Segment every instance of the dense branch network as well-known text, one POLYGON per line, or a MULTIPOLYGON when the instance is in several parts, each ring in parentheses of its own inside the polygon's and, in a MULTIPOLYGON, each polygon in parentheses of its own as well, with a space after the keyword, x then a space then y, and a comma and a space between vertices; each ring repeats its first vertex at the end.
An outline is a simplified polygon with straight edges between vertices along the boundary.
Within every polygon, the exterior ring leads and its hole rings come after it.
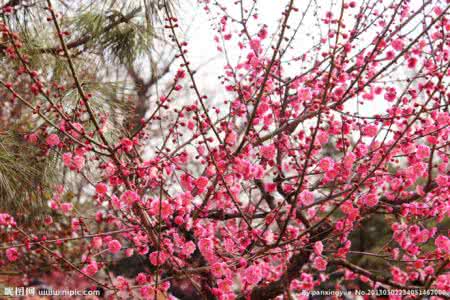
MULTIPOLYGON (((182 23, 164 0, 161 5, 168 37, 178 54, 157 74, 147 81, 133 65, 125 68, 136 89, 140 105, 131 131, 112 134, 108 123, 109 113, 94 108, 95 95, 86 92, 81 80, 78 59, 70 53, 90 40, 89 35, 68 43, 61 24, 62 17, 48 0, 46 10, 60 46, 39 51, 58 55, 69 72, 69 85, 76 87, 77 105, 67 109, 58 93, 59 87, 50 83, 44 69, 34 66, 24 51, 20 33, 12 32, 6 23, 1 23, 5 57, 15 66, 9 71, 14 75, 0 78, 1 88, 10 101, 22 102, 45 125, 23 135, 27 141, 43 151, 41 156, 58 155, 64 168, 83 179, 93 192, 84 196, 89 209, 77 209, 67 197, 69 187, 59 185, 53 192, 41 231, 29 232, 7 212, 0 214, 2 244, 0 265, 13 268, 28 256, 36 256, 70 276, 82 277, 89 287, 101 287, 113 295, 134 296, 151 299, 160 295, 192 295, 207 299, 264 299, 306 297, 301 292, 322 288, 347 290, 370 288, 449 291, 450 287, 449 267, 450 241, 448 237, 449 191, 449 143, 450 7, 448 1, 427 1, 416 7, 409 1, 332 1, 325 9, 315 2, 286 1, 282 6, 278 26, 273 28, 259 20, 258 1, 198 1, 213 24, 217 50, 226 62, 221 77, 215 82, 209 79, 223 101, 214 104, 202 89, 201 79, 190 62, 190 46, 182 37, 182 23), (132 276, 118 275, 110 270, 118 260, 132 257, 144 260, 140 272, 132 276), (170 77, 158 96, 150 95, 149 89, 166 77, 170 77), (295 43, 303 37, 311 42, 311 47, 295 43), (305 19, 310 13, 317 25, 307 24, 305 19), (75 250, 64 254, 64 245, 75 250), (233 51, 237 46, 239 53, 235 59, 233 51), (177 70, 170 67, 179 62, 177 70)), ((131 15, 107 26, 117 26, 135 16, 131 15)), ((15 9, 4 5, 3 12, 11 15, 15 9)), ((26 272, 36 274, 31 266, 26 272)))

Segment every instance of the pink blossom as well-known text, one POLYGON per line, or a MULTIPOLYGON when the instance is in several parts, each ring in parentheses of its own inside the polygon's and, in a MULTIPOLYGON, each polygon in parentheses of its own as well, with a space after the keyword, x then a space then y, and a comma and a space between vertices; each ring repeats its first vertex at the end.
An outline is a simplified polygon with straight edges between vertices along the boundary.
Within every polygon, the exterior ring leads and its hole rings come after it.
MULTIPOLYGON (((125 251, 125 256, 128 257, 134 256, 133 255, 134 253, 134 249, 132 248, 127 248, 125 251)), ((139 252, 139 254, 144 255, 149 251, 147 251, 144 253, 139 252)))
POLYGON ((134 191, 128 190, 124 192, 121 197, 120 200, 128 206, 130 206, 139 201, 140 199, 139 195, 134 191))
POLYGON ((198 247, 201 253, 202 253, 206 260, 210 261, 214 261, 215 260, 214 249, 214 244, 212 240, 208 238, 201 238, 198 243, 198 247))
POLYGON ((65 166, 70 168, 72 164, 72 155, 73 157, 72 153, 68 152, 67 152, 62 155, 62 159, 65 166))
POLYGON ((419 243, 423 243, 427 242, 430 238, 431 232, 429 230, 425 229, 418 233, 417 238, 417 242, 419 243))
POLYGON ((175 77, 177 79, 184 79, 186 77, 186 73, 185 70, 181 69, 178 69, 176 74, 175 77))
POLYGON ((95 275, 98 271, 98 266, 96 261, 92 261, 89 265, 84 268, 84 273, 85 273, 90 276, 91 276, 95 275))
POLYGON ((367 125, 367 126, 363 128, 363 135, 366 136, 371 137, 375 137, 377 134, 378 130, 376 125, 370 124, 372 125, 367 125))
POLYGON ((195 244, 191 241, 190 241, 186 243, 182 246, 181 252, 184 256, 189 257, 193 254, 196 248, 195 244))
POLYGON ((80 230, 81 226, 80 220, 77 218, 72 218, 71 222, 71 226, 73 231, 76 231, 80 230))
POLYGON ((100 249, 102 246, 103 242, 101 237, 95 237, 93 238, 91 243, 93 248, 96 249, 100 249))
POLYGON ((232 292, 233 288, 233 282, 229 279, 222 279, 224 280, 218 279, 217 282, 217 284, 220 290, 224 292, 232 292))
POLYGON ((319 168, 323 171, 327 171, 333 168, 334 166, 334 160, 330 157, 324 157, 326 158, 322 158, 319 163, 319 168))
POLYGON ((161 216, 164 218, 169 218, 167 217, 172 216, 174 211, 171 205, 166 201, 161 201, 161 216))
POLYGON ((66 214, 72 210, 73 206, 71 203, 66 202, 61 204, 61 210, 64 211, 62 212, 66 214))
POLYGON ((58 135, 55 134, 51 134, 47 137, 46 142, 49 147, 53 147, 58 145, 60 143, 60 139, 59 139, 58 135))
POLYGON ((313 264, 314 268, 321 271, 325 271, 327 266, 327 261, 321 257, 319 256, 317 256, 314 260, 313 264))
POLYGON ((275 146, 273 145, 267 145, 269 146, 264 146, 260 147, 260 152, 261 156, 268 160, 272 160, 274 158, 275 152, 275 146))
POLYGON ((179 196, 181 200, 183 206, 186 207, 190 205, 192 201, 193 198, 191 193, 190 192, 186 192, 186 193, 179 194, 181 195, 179 196))
POLYGON ((122 149, 126 152, 130 152, 133 148, 133 143, 130 139, 126 138, 123 138, 121 141, 121 145, 122 149))
POLYGON ((328 143, 329 135, 326 131, 319 131, 318 136, 317 134, 317 139, 320 144, 323 145, 327 143, 328 143))
POLYGON ((255 52, 259 52, 259 51, 261 48, 261 44, 259 39, 253 39, 251 40, 250 41, 250 46, 255 52))
POLYGON ((307 290, 311 290, 314 286, 314 282, 313 284, 314 279, 312 275, 307 273, 301 273, 300 278, 301 282, 300 287, 301 285, 301 289, 307 290))
POLYGON ((164 252, 160 251, 157 251, 150 253, 149 258, 152 265, 156 266, 164 264, 168 257, 168 255, 164 252))
POLYGON ((76 170, 80 171, 84 166, 85 162, 85 158, 81 155, 77 155, 73 156, 73 154, 69 152, 67 152, 62 155, 62 158, 64 165, 72 170, 76 170))
POLYGON ((117 196, 116 195, 112 195, 111 198, 111 203, 113 207, 113 208, 117 209, 121 210, 120 209, 124 208, 124 202, 121 202, 117 196))
POLYGON ((80 123, 76 122, 75 122, 71 124, 71 127, 75 128, 72 130, 70 130, 71 135, 75 137, 76 138, 77 138, 81 135, 78 133, 83 133, 84 128, 83 127, 80 123))
POLYGON ((428 146, 421 144, 417 146, 416 157, 421 160, 429 157, 430 155, 430 148, 428 146))
POLYGON ((180 225, 182 225, 184 222, 184 218, 180 216, 176 216, 174 220, 175 224, 180 225))
POLYGON ((404 43, 402 39, 399 38, 393 41, 392 42, 392 46, 395 50, 400 51, 402 51, 404 47, 404 43))
POLYGON ((117 276, 116 278, 116 282, 115 286, 120 290, 123 291, 127 289, 128 289, 129 285, 128 281, 122 276, 117 276))
POLYGON ((407 64, 408 68, 413 69, 416 67, 417 62, 417 58, 413 57, 412 57, 407 60, 407 64))
POLYGON ((156 295, 155 290, 153 286, 149 285, 143 285, 139 290, 140 295, 145 299, 150 299, 156 295))
POLYGON ((343 164, 345 168, 350 169, 352 168, 354 161, 355 163, 356 157, 354 153, 350 153, 346 155, 343 160, 343 164))
POLYGON ((229 145, 234 145, 236 142, 237 137, 234 131, 230 131, 225 140, 225 142, 229 145))
POLYGON ((437 118, 436 120, 439 125, 442 126, 448 125, 450 122, 450 114, 447 112, 440 112, 437 114, 437 118))
POLYGON ((435 287, 440 290, 445 291, 446 291, 450 290, 450 277, 448 274, 445 274, 438 276, 435 283, 435 287))
POLYGON ((121 243, 117 240, 111 240, 108 244, 108 250, 113 254, 115 254, 119 252, 120 251, 122 247, 121 243))
POLYGON ((407 274, 397 267, 392 267, 391 270, 391 274, 393 278, 394 281, 396 282, 404 285, 407 282, 408 278, 407 274))
POLYGON ((262 40, 266 38, 268 34, 267 30, 264 26, 258 33, 258 37, 262 40))
POLYGON ((436 180, 435 180, 440 187, 446 187, 450 186, 450 176, 448 176, 440 175, 436 177, 436 180))
POLYGON ((211 267, 211 273, 217 278, 221 278, 223 276, 224 272, 224 265, 223 263, 215 262, 211 267))
POLYGON ((47 215, 46 217, 45 215, 44 222, 46 225, 51 225, 53 223, 53 219, 52 217, 47 215))
POLYGON ((441 235, 435 239, 435 243, 436 247, 445 253, 449 254, 450 252, 450 240, 448 237, 441 235))
POLYGON ((257 266, 254 265, 249 267, 244 271, 243 278, 243 279, 247 284, 251 285, 256 284, 262 279, 261 269, 257 266))
POLYGON ((201 240, 200 238, 198 245, 200 249, 209 250, 213 250, 213 245, 214 247, 213 241, 211 239, 203 238, 201 240))
POLYGON ((106 193, 108 189, 106 184, 102 183, 98 183, 96 186, 96 192, 101 195, 106 194, 106 193))
POLYGON ((181 186, 187 191, 192 191, 193 187, 193 181, 190 175, 188 174, 183 174, 180 176, 181 186))
POLYGON ((315 199, 314 194, 311 192, 307 190, 301 192, 299 196, 301 197, 299 197, 301 201, 301 202, 304 206, 308 206, 313 204, 315 199))
POLYGON ((18 253, 17 249, 13 247, 14 248, 8 248, 6 251, 6 256, 8 260, 12 262, 17 260, 19 256, 18 253))
POLYGON ((313 247, 314 253, 318 256, 320 256, 322 254, 323 250, 323 243, 321 241, 317 241, 317 243, 316 241, 313 247))
POLYGON ((139 273, 136 277, 136 281, 138 285, 145 285, 143 284, 147 283, 147 276, 143 273, 139 273))
POLYGON ((209 181, 207 177, 203 176, 199 177, 195 182, 195 185, 198 189, 203 190, 205 189, 208 184, 209 181))
POLYGON ((363 275, 359 275, 361 276, 359 277, 362 282, 367 283, 370 281, 370 278, 367 277, 363 275))
POLYGON ((384 96, 384 99, 388 101, 388 102, 392 102, 396 99, 397 95, 396 89, 394 88, 388 88, 384 96))
POLYGON ((370 193, 372 194, 365 195, 363 198, 363 200, 364 204, 370 207, 373 207, 377 205, 378 203, 378 196, 377 198, 376 194, 370 193))
POLYGON ((28 142, 30 142, 32 144, 36 144, 38 140, 38 136, 34 133, 32 133, 28 135, 27 138, 28 142))
POLYGON ((206 151, 205 147, 202 145, 201 145, 197 147, 197 152, 200 153, 198 154, 202 156, 205 155, 205 151, 206 151))
POLYGON ((73 165, 74 169, 80 171, 84 166, 85 162, 85 158, 83 156, 79 155, 75 155, 73 158, 73 165))

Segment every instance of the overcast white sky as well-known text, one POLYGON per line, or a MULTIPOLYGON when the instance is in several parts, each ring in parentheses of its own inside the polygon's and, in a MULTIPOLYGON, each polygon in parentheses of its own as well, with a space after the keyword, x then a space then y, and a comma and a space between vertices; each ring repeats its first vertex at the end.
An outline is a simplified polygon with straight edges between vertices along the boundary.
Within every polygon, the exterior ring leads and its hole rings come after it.
MULTIPOLYGON (((214 10, 208 15, 203 8, 204 4, 199 4, 197 0, 184 0, 179 2, 180 6, 177 11, 177 16, 180 20, 181 29, 186 31, 186 39, 189 43, 188 57, 194 67, 202 66, 196 77, 202 92, 209 95, 215 94, 218 98, 224 95, 217 77, 223 74, 223 67, 226 63, 224 54, 218 52, 213 37, 218 34, 212 29, 219 20, 215 6, 211 5, 214 10)), ((339 15, 341 6, 335 5, 336 1, 328 0, 315 1, 321 6, 318 11, 318 17, 314 17, 312 7, 307 13, 302 27, 292 45, 291 56, 302 54, 314 44, 321 37, 317 25, 317 18, 323 17, 327 11, 332 11, 334 15, 339 15)), ((288 0, 258 0, 257 11, 260 19, 249 22, 254 26, 250 28, 253 34, 261 24, 268 24, 269 37, 277 32, 282 12, 286 6, 288 0)), ((247 55, 238 48, 236 40, 232 40, 227 46, 227 53, 232 63, 239 61, 239 55, 247 55)), ((306 10, 309 1, 301 0, 295 2, 300 11, 290 18, 290 23, 294 28, 306 10)), ((373 114, 385 111, 386 107, 375 101, 362 107, 362 112, 373 114)), ((239 17, 240 13, 237 5, 233 5, 234 0, 221 0, 221 4, 225 3, 228 8, 228 13, 233 16, 239 17)), ((411 0, 411 8, 420 7, 422 0, 411 0)), ((346 24, 351 26, 354 21, 353 17, 346 17, 346 24)), ((365 38, 366 43, 370 43, 374 35, 365 38)), ((251 4, 252 0, 244 0, 244 3, 251 4)), ((242 28, 235 24, 233 27, 240 30, 242 28)), ((348 12, 350 13, 357 12, 357 9, 348 12)), ((264 46, 269 44, 269 38, 264 46)), ((355 0, 359 4, 362 0, 355 0)), ((392 1, 384 1, 385 4, 392 1)), ((293 71, 299 73, 297 69, 293 71)))
MULTIPOLYGON (((215 5, 209 5, 214 10, 209 14, 203 9, 204 5, 195 0, 184 0, 178 2, 179 6, 176 11, 176 15, 180 21, 180 32, 185 31, 185 38, 189 43, 187 56, 191 63, 194 69, 201 67, 196 75, 197 82, 202 92, 210 97, 214 96, 215 100, 210 98, 210 102, 223 102, 226 93, 218 80, 218 76, 223 75, 226 62, 225 54, 218 52, 217 45, 214 41, 214 37, 218 35, 214 28, 216 24, 220 21, 221 14, 217 17, 218 8, 215 5)), ((264 45, 265 47, 269 46, 269 42, 272 35, 277 32, 282 13, 288 1, 284 0, 258 0, 257 10, 259 19, 249 21, 249 28, 252 34, 256 34, 262 24, 267 24, 268 28, 269 36, 264 45)), ((238 46, 238 38, 227 41, 226 51, 232 65, 236 65, 241 60, 239 56, 246 56, 249 50, 240 50, 238 46)), ((295 49, 291 53, 292 55, 302 53, 309 45, 313 45, 310 39, 308 42, 304 33, 299 32, 298 38, 293 45, 295 49)), ((229 14, 235 17, 240 17, 240 10, 238 5, 233 5, 234 0, 221 0, 220 4, 226 4, 228 9, 229 14)), ((233 37, 237 37, 237 32, 243 28, 239 25, 228 22, 228 28, 233 28, 233 37)), ((292 25, 296 24, 300 18, 301 14, 296 14, 291 17, 292 25)), ((303 23, 308 24, 313 24, 314 20, 310 13, 303 23)), ((243 0, 248 6, 254 1, 249 0, 243 0)), ((296 2, 300 3, 305 1, 301 0, 296 2)), ((228 29, 226 33, 231 32, 228 29)))

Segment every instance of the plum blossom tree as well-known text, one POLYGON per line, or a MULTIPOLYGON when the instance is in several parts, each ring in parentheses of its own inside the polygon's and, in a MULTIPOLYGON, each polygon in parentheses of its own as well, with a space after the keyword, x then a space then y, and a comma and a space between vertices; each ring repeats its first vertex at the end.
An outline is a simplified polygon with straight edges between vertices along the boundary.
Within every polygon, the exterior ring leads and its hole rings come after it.
MULTIPOLYGON (((45 125, 22 131, 23 139, 41 151, 39 156, 58 155, 66 171, 85 179, 84 206, 74 205, 68 194, 71 186, 57 185, 39 227, 25 227, 8 211, 0 213, 1 240, 0 264, 4 269, 21 270, 25 279, 39 272, 40 266, 48 266, 68 283, 83 280, 88 288, 101 288, 112 297, 203 299, 308 299, 303 292, 326 288, 343 291, 358 289, 421 291, 445 292, 450 290, 448 221, 449 209, 449 152, 450 2, 446 0, 411 1, 403 0, 330 1, 320 5, 314 1, 283 1, 279 24, 274 28, 258 19, 263 0, 199 1, 214 26, 217 51, 227 60, 221 77, 208 83, 222 90, 220 103, 213 103, 201 89, 196 71, 190 62, 190 44, 183 39, 180 22, 164 0, 159 5, 168 38, 177 51, 175 72, 157 97, 150 97, 152 108, 127 130, 116 131, 110 126, 109 113, 94 107, 95 94, 87 92, 77 67, 78 57, 62 24, 65 16, 48 0, 44 8, 57 43, 56 54, 68 73, 68 79, 54 85, 47 69, 31 64, 22 37, 5 22, 0 24, 6 58, 13 67, 2 71, 1 88, 6 101, 19 102, 45 125), (113 273, 114 264, 122 258, 140 258, 141 272, 131 275, 113 273), (76 105, 66 108, 61 90, 72 88, 77 97, 76 105), (300 38, 310 43, 303 48, 294 46, 300 38), (239 58, 234 63, 230 52, 238 49, 239 58), (30 93, 22 94, 24 81, 30 93)), ((15 12, 11 6, 3 6, 4 15, 15 12)), ((390 299, 403 298, 394 292, 390 299)))

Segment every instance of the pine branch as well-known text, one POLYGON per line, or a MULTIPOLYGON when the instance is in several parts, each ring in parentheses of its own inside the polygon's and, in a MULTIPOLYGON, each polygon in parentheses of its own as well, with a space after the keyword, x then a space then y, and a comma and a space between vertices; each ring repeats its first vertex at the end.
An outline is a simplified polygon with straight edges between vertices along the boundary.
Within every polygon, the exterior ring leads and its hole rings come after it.
MULTIPOLYGON (((97 36, 101 36, 101 35, 110 31, 114 28, 123 23, 127 23, 136 16, 136 14, 142 9, 138 8, 119 18, 103 28, 97 36)), ((76 40, 67 43, 66 46, 69 49, 76 48, 84 45, 93 40, 97 35, 92 34, 88 34, 76 40)), ((33 53, 42 53, 40 54, 50 53, 56 55, 63 51, 62 46, 56 46, 58 47, 45 48, 34 50, 33 53)))

